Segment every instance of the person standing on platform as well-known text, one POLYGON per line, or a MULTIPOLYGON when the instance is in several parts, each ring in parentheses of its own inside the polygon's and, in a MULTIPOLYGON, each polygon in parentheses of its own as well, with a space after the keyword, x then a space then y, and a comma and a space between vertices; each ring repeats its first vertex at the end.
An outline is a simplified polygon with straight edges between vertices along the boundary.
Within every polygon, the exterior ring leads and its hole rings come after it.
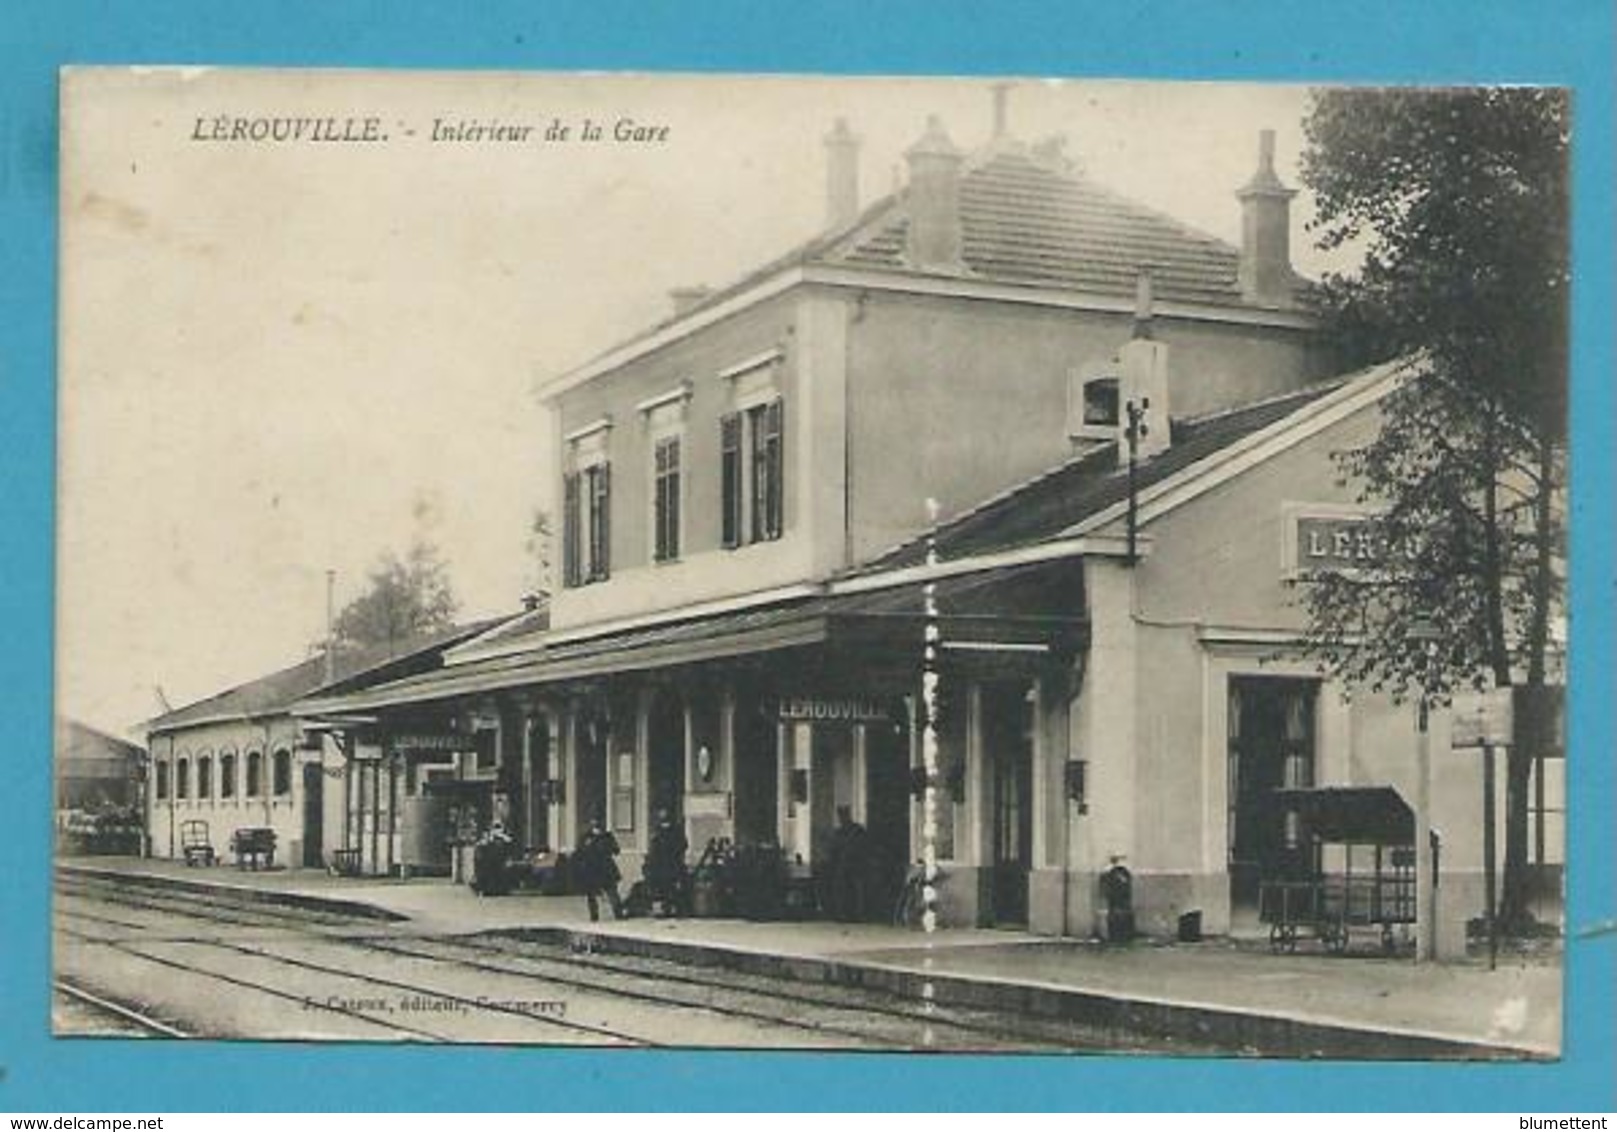
POLYGON ((667 809, 659 809, 644 866, 644 877, 648 894, 658 915, 664 917, 677 915, 682 909, 686 887, 686 872, 685 859, 688 843, 681 826, 675 823, 667 809))
POLYGON ((603 893, 607 898, 615 919, 623 919, 622 901, 617 890, 621 875, 616 859, 620 849, 614 835, 606 829, 600 817, 594 817, 580 842, 575 855, 575 873, 578 884, 586 896, 591 922, 600 920, 599 898, 603 893))
POLYGON ((837 806, 837 826, 831 837, 828 862, 830 875, 830 911, 834 919, 847 922, 862 921, 868 913, 871 862, 868 835, 864 827, 852 818, 850 806, 837 806))

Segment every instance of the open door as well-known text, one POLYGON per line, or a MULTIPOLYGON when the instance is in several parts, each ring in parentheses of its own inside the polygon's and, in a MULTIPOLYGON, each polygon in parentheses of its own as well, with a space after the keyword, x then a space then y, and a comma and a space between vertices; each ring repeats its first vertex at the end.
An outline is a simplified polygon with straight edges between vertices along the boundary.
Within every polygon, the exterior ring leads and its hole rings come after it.
POLYGON ((1314 720, 1317 683, 1309 679, 1276 677, 1231 677, 1229 688, 1229 743, 1228 846, 1232 912, 1236 915, 1256 915, 1261 880, 1286 875, 1301 850, 1295 816, 1276 798, 1276 790, 1313 786, 1314 770, 1314 720))
POLYGON ((1024 682, 998 682, 984 685, 981 692, 983 752, 988 764, 992 813, 992 918, 994 925, 1019 926, 1028 923, 1029 879, 1032 862, 1032 817, 1033 706, 1030 687, 1024 682))
POLYGON ((324 767, 318 762, 306 762, 303 767, 303 842, 301 863, 304 867, 319 868, 324 866, 323 827, 324 808, 323 799, 324 767))

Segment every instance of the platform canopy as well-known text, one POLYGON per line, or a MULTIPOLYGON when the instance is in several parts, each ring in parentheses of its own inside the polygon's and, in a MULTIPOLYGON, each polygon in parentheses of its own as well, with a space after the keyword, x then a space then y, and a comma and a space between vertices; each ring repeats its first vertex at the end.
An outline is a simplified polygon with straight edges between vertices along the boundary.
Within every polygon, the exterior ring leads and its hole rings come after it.
MULTIPOLYGON (((503 655, 448 665, 434 671, 333 696, 314 696, 295 705, 294 713, 305 718, 369 711, 515 688, 552 686, 605 676, 783 654, 796 649, 793 664, 800 674, 813 662, 867 689, 893 669, 916 675, 921 662, 927 617, 925 584, 908 582, 896 585, 863 585, 843 593, 822 593, 694 618, 674 619, 630 630, 575 637, 542 631, 503 655)), ((951 665, 984 664, 986 658, 1058 657, 1082 648, 1087 639, 1080 560, 1065 560, 971 572, 939 579, 931 590, 944 651, 951 665)))

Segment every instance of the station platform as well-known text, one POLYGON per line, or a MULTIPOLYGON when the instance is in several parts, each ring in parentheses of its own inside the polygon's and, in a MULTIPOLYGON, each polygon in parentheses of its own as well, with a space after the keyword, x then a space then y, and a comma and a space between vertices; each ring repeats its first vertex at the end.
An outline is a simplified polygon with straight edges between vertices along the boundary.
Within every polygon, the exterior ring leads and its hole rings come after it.
POLYGON ((60 871, 117 875, 130 883, 228 891, 274 902, 339 910, 376 919, 378 929, 445 935, 501 934, 558 942, 573 948, 644 955, 752 973, 880 988, 946 1002, 1005 1005, 1130 1032, 1178 1038, 1240 1054, 1380 1058, 1555 1059, 1561 1047, 1563 983, 1560 947, 1500 955, 1496 971, 1480 958, 1434 964, 1376 955, 1272 954, 1264 942, 1220 939, 1191 943, 1144 941, 1118 946, 997 929, 945 929, 930 933, 886 925, 713 919, 639 919, 591 923, 583 897, 526 894, 484 898, 449 880, 332 877, 317 871, 241 871, 227 866, 189 867, 180 862, 123 858, 78 858, 57 863, 60 871))

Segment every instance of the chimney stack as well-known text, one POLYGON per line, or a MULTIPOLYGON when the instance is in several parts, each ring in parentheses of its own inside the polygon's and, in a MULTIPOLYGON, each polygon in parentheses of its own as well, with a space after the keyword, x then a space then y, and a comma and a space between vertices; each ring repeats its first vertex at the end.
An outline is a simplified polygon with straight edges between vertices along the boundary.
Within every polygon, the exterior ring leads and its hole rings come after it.
POLYGON ((1263 130, 1260 134, 1259 165, 1251 180, 1237 192, 1243 215, 1243 236, 1239 269, 1239 283, 1244 301, 1267 306, 1285 306, 1293 301, 1293 275, 1289 255, 1290 200, 1297 194, 1282 184, 1274 170, 1274 130, 1263 130))
POLYGON ((328 568, 326 572, 326 634, 324 656, 324 683, 329 684, 335 680, 335 627, 334 593, 336 570, 328 568))
POLYGON ((1133 337, 1148 339, 1153 337, 1152 324, 1154 313, 1154 297, 1152 276, 1149 268, 1141 268, 1137 274, 1133 337))
POLYGON ((910 265, 919 269, 957 273, 963 270, 959 185, 963 154, 953 145, 937 116, 930 116, 924 134, 906 153, 909 170, 909 222, 905 255, 910 265))
POLYGON ((858 169, 860 138, 852 132, 845 118, 839 117, 824 139, 827 157, 827 227, 833 229, 840 228, 850 223, 858 216, 859 207, 858 169))
POLYGON ((668 293, 673 305, 675 318, 684 315, 704 301, 712 294, 711 288, 705 285, 694 285, 672 289, 668 293))
POLYGON ((993 84, 993 140, 998 141, 1006 138, 1009 134, 1008 119, 1008 102, 1009 94, 1014 84, 1007 82, 993 84))

